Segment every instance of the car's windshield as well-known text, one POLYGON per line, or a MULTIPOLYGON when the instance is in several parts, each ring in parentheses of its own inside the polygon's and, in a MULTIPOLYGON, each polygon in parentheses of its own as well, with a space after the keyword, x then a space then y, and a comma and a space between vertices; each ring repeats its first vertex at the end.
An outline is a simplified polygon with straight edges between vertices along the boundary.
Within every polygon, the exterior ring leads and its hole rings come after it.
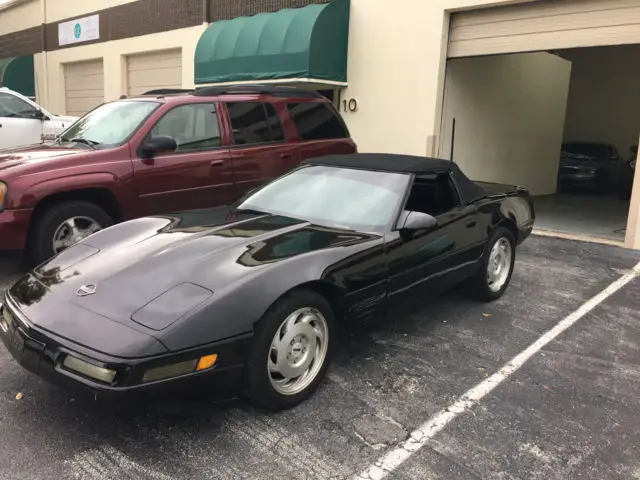
POLYGON ((69 127, 60 137, 59 142, 73 142, 82 143, 96 147, 110 147, 120 145, 129 139, 129 138, 146 118, 153 111, 161 104, 157 102, 147 101, 131 101, 121 100, 116 102, 103 104, 86 114, 69 127))
POLYGON ((392 221, 404 196, 410 177, 404 174, 390 173, 323 166, 308 166, 294 171, 267 185, 248 197, 237 208, 241 210, 250 210, 292 217, 322 225, 356 230, 377 232, 388 228, 392 221))
POLYGON ((563 145, 562 150, 565 156, 573 158, 602 158, 606 157, 611 153, 609 148, 606 144, 590 143, 568 143, 563 145))

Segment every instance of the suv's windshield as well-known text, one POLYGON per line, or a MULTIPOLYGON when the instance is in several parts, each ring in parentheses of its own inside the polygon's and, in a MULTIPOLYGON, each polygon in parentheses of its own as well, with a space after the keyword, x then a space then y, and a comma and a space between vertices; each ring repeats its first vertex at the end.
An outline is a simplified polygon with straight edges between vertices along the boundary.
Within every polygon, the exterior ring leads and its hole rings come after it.
POLYGON ((386 229, 391 223, 404 196, 410 177, 404 174, 378 172, 362 170, 321 166, 311 166, 301 168, 267 185, 243 201, 237 208, 292 217, 321 225, 365 231, 378 231, 386 229))
POLYGON ((58 142, 69 142, 80 143, 95 147, 110 147, 120 145, 127 141, 149 114, 155 110, 161 104, 150 101, 131 101, 121 100, 116 102, 108 103, 101 105, 78 120, 62 133, 58 142))

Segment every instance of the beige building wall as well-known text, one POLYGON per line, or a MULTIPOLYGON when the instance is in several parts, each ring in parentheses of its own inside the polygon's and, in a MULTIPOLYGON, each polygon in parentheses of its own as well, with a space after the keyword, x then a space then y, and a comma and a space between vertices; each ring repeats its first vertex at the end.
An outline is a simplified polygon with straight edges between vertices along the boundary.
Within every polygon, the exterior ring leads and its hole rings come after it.
MULTIPOLYGON (((182 48, 182 88, 194 88, 194 56, 197 42, 202 32, 206 29, 206 25, 199 25, 194 27, 108 42, 70 48, 47 52, 46 57, 46 67, 48 83, 48 95, 44 101, 43 106, 55 112, 64 112, 64 64, 79 61, 102 58, 104 63, 104 101, 111 101, 116 99, 127 92, 126 77, 126 55, 176 48, 182 48)), ((40 62, 36 62, 37 67, 43 68, 40 62)))
POLYGON ((537 53, 454 59, 449 62, 446 80, 441 156, 451 160, 452 127, 455 118, 455 131, 453 159, 471 179, 524 186, 535 195, 556 193, 556 183, 571 71, 571 63, 554 55, 541 52, 537 53))
MULTIPOLYGON (((42 0, 27 0, 14 4, 10 5, 5 8, 0 8, 0 35, 3 35, 34 27, 39 26, 43 23, 43 15, 42 0)), ((3 57, 1 50, 0 52, 0 58, 3 57)))
POLYGON ((357 99, 359 109, 355 112, 341 111, 362 152, 380 151, 422 155, 437 153, 445 68, 449 11, 454 10, 507 4, 516 2, 500 0, 396 0, 390 9, 388 0, 351 0, 351 9, 348 76, 349 87, 342 92, 342 99, 357 99))

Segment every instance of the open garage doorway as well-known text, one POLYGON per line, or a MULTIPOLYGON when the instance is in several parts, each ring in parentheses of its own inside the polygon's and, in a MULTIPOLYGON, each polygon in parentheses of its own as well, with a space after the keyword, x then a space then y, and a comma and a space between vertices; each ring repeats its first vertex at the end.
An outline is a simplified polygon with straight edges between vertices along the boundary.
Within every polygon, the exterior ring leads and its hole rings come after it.
POLYGON ((543 232, 573 235, 620 243, 625 241, 634 171, 632 159, 636 155, 640 124, 640 45, 625 45, 448 59, 447 63, 439 155, 457 162, 473 179, 521 185, 529 189, 535 197, 537 229, 543 232))
POLYGON ((552 234, 586 238, 640 248, 640 176, 631 162, 640 133, 640 0, 547 0, 543 2, 523 0, 506 5, 451 12, 440 133, 439 154, 460 164, 472 177, 482 180, 523 185, 531 191, 536 201, 536 230, 552 234))

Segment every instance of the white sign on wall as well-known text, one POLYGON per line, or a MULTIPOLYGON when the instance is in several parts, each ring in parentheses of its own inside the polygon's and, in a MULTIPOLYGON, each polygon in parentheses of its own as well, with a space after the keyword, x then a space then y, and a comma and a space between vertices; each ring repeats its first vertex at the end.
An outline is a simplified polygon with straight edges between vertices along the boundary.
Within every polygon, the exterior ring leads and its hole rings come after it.
POLYGON ((60 46, 89 41, 93 40, 97 40, 100 38, 99 27, 99 13, 91 16, 85 17, 70 21, 60 23, 58 26, 58 42, 60 46))

